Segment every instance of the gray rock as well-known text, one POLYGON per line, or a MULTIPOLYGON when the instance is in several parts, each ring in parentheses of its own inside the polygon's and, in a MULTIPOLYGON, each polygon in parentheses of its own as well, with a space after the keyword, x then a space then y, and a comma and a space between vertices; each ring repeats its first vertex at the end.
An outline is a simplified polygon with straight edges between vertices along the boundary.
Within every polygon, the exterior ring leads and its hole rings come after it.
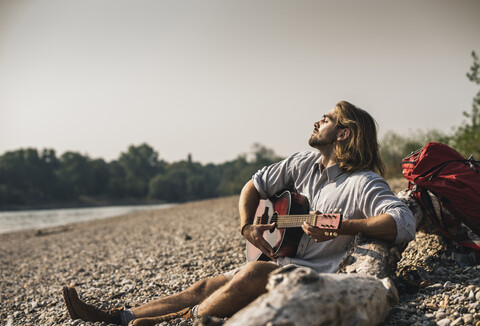
POLYGON ((439 321, 437 323, 438 326, 450 326, 451 324, 451 320, 447 318, 443 318, 445 319, 442 319, 439 321))
POLYGON ((453 288, 454 286, 452 282, 448 281, 444 283, 443 288, 448 290, 449 289, 453 288))
POLYGON ((463 317, 464 323, 468 325, 473 323, 473 314, 464 314, 463 317))
POLYGON ((471 300, 475 299, 475 295, 473 291, 470 291, 468 295, 468 299, 471 300))
POLYGON ((435 318, 438 320, 440 320, 446 318, 448 315, 444 312, 438 312, 435 314, 435 318))
POLYGON ((442 289, 444 288, 444 285, 441 283, 436 283, 426 287, 425 289, 431 291, 442 289))
POLYGON ((464 321, 462 317, 460 317, 456 319, 449 325, 453 326, 457 326, 464 325, 464 321))

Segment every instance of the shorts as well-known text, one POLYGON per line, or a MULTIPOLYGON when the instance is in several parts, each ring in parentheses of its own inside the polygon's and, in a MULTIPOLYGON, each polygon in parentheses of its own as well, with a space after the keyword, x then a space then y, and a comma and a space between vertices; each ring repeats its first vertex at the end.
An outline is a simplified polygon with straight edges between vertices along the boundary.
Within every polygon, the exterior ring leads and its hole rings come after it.
MULTIPOLYGON (((223 274, 227 279, 227 281, 231 281, 235 275, 245 267, 248 263, 246 263, 242 265, 223 274)), ((279 266, 280 267, 282 267, 283 266, 275 262, 271 261, 272 264, 275 264, 279 266)), ((288 265, 292 265, 294 264, 290 264, 288 265)))

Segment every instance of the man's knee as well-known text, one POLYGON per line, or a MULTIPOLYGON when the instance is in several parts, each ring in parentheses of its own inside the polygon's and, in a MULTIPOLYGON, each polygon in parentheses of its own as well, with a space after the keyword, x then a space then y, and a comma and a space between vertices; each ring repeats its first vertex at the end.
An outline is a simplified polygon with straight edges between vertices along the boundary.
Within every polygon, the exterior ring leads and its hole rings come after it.
POLYGON ((214 292, 215 291, 227 282, 226 278, 222 276, 218 276, 216 277, 208 278, 197 281, 194 285, 193 285, 188 289, 194 294, 200 296, 206 296, 214 292))
POLYGON ((245 266, 242 270, 237 273, 231 281, 229 285, 233 287, 237 287, 241 289, 246 289, 251 288, 264 290, 268 280, 268 275, 273 271, 280 267, 274 263, 268 262, 264 262, 260 261, 258 262, 252 262, 245 266))

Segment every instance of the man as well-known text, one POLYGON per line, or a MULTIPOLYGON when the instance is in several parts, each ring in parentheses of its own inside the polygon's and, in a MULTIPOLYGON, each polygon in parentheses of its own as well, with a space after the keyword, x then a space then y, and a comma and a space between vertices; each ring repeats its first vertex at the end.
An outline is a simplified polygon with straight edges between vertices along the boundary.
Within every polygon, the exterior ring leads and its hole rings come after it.
POLYGON ((384 168, 379 153, 375 121, 367 112, 343 100, 316 122, 308 144, 318 151, 297 153, 282 161, 259 170, 242 190, 239 198, 240 231, 244 237, 271 258, 272 262, 258 261, 249 263, 223 275, 199 281, 186 290, 174 295, 165 297, 133 309, 103 312, 81 301, 73 287, 64 287, 64 297, 70 316, 75 319, 112 322, 125 325, 151 325, 178 317, 193 318, 205 315, 230 316, 264 293, 269 273, 288 264, 310 267, 318 272, 335 272, 355 234, 362 233, 369 236, 401 243, 413 240, 415 233, 415 224, 411 211, 391 191, 385 180, 373 171, 382 174, 384 168), (301 226, 304 232, 295 257, 276 258, 272 248, 262 236, 264 231, 274 228, 275 224, 263 225, 252 224, 260 198, 267 198, 284 189, 292 189, 308 198, 312 210, 325 212, 341 208, 345 219, 336 235, 327 235, 318 228, 305 223, 301 226))

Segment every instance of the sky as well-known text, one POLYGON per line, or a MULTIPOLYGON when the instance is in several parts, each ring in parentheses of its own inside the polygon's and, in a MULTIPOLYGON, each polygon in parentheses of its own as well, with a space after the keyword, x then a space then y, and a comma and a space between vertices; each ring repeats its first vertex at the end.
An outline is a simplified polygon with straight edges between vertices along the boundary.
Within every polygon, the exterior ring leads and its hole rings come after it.
POLYGON ((68 150, 109 161, 115 159, 131 145, 150 144, 159 154, 159 158, 171 162, 186 159, 188 154, 201 163, 222 163, 236 158, 239 154, 251 152, 253 143, 260 143, 282 156, 309 149, 307 141, 317 120, 340 100, 346 100, 368 111, 378 121, 380 138, 390 130, 406 136, 418 130, 436 129, 449 133, 464 120, 462 111, 470 111, 473 97, 479 89, 465 77, 472 63, 471 50, 480 53, 480 0, 335 1, 279 0, 134 0, 0 0, 0 154, 22 148, 55 149, 58 156, 68 150))

